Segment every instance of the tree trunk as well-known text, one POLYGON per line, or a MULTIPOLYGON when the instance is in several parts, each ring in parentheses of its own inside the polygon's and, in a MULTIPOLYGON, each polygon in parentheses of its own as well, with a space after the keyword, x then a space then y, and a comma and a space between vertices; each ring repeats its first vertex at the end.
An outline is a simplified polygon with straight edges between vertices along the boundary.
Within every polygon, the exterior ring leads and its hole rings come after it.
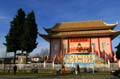
POLYGON ((29 53, 26 52, 26 63, 27 65, 28 57, 29 53))
POLYGON ((28 57, 28 53, 26 53, 26 65, 27 63, 28 57))
POLYGON ((16 64, 16 50, 14 53, 14 57, 13 64, 16 64))

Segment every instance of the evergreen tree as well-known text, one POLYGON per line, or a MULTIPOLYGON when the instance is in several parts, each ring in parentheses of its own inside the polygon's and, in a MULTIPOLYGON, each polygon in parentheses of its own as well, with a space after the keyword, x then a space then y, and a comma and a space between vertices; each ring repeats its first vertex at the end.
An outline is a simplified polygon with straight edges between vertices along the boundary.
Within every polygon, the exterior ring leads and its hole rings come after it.
POLYGON ((118 59, 118 66, 120 69, 120 42, 116 48, 117 48, 116 54, 116 58, 118 59))
POLYGON ((5 43, 7 50, 7 52, 14 52, 14 65, 15 63, 16 55, 16 51, 19 50, 21 50, 21 45, 20 47, 22 34, 23 29, 23 25, 25 20, 25 14, 23 10, 21 9, 20 8, 17 12, 17 14, 14 19, 10 22, 10 29, 8 33, 5 37, 6 39, 6 43, 5 43))
POLYGON ((36 22, 35 21, 35 16, 33 11, 29 13, 26 17, 25 19, 25 14, 23 10, 21 9, 19 9, 16 16, 15 17, 11 22, 10 25, 10 29, 8 33, 5 37, 6 38, 6 42, 5 44, 7 48, 7 52, 14 52, 14 62, 15 64, 16 52, 17 50, 26 51, 27 53, 28 54, 33 51, 34 47, 35 49, 37 45, 36 38, 37 40, 37 35, 38 31, 36 22))
POLYGON ((117 48, 116 55, 116 57, 119 61, 120 59, 120 42, 116 48, 117 48))
MULTIPOLYGON (((35 21, 35 16, 33 11, 29 13, 26 18, 24 25, 23 33, 24 33, 22 37, 22 41, 23 40, 21 44, 21 46, 22 50, 27 52, 26 58, 27 59, 28 54, 34 50, 32 49, 35 49, 37 45, 36 38, 37 40, 37 35, 38 31, 36 22, 35 21)), ((26 60, 26 61, 27 61, 28 60, 26 60)))

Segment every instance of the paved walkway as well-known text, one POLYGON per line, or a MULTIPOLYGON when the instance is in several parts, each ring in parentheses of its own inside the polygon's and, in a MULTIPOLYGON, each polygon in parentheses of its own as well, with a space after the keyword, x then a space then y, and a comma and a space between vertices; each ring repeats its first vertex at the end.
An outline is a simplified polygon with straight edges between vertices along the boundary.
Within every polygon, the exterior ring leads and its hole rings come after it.
POLYGON ((116 77, 111 75, 110 76, 100 77, 94 77, 94 76, 90 78, 86 76, 74 77, 76 78, 72 77, 74 78, 69 77, 71 78, 66 77, 68 78, 66 78, 62 76, 57 76, 53 78, 37 78, 34 76, 0 76, 0 79, 120 79, 120 77, 116 77))

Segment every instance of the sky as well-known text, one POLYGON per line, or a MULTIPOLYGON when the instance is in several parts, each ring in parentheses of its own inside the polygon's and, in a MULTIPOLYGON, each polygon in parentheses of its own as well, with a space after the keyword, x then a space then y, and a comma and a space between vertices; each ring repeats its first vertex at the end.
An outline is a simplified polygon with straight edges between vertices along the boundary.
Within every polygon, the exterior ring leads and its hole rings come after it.
MULTIPOLYGON (((65 22, 85 21, 92 20, 102 20, 106 22, 107 23, 113 24, 114 23, 119 22, 119 23, 115 29, 113 30, 120 30, 120 4, 120 0, 0 0, 0 57, 5 55, 6 49, 6 48, 3 44, 5 41, 5 37, 7 34, 9 30, 10 26, 10 20, 11 22, 17 13, 17 10, 20 8, 22 8, 25 12, 27 14, 33 10, 35 13, 36 22, 38 27, 38 31, 41 33, 46 34, 46 33, 43 28, 44 27, 48 28, 53 27, 56 23, 65 22)), ((31 52, 31 55, 33 55, 40 52, 42 48, 49 48, 49 43, 40 37, 38 36, 37 40, 38 44, 36 50, 35 48, 33 52, 31 52)), ((120 41, 120 36, 119 36, 113 40, 112 43, 113 51, 116 51, 115 46, 117 46, 120 41)))

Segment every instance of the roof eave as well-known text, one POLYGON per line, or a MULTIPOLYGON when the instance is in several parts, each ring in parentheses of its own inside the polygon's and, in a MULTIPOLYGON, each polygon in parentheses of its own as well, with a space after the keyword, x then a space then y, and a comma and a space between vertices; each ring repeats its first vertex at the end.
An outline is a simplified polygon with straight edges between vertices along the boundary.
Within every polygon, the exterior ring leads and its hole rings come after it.
POLYGON ((47 33, 51 33, 52 29, 51 28, 47 28, 43 27, 43 28, 47 33))
POLYGON ((38 33, 38 35, 47 41, 49 41, 48 36, 48 35, 38 33))
POLYGON ((97 33, 93 33, 85 34, 87 33, 83 34, 69 34, 71 33, 65 34, 56 34, 50 36, 53 38, 60 38, 73 37, 101 37, 108 36, 112 38, 113 39, 119 35, 120 33, 120 31, 114 31, 116 32, 110 31, 109 32, 97 33))
POLYGON ((118 24, 118 20, 117 22, 113 24, 109 24, 105 22, 102 22, 107 26, 111 26, 113 30, 118 24))
POLYGON ((120 36, 120 30, 119 30, 115 32, 113 32, 112 40, 118 36, 119 34, 120 36))

